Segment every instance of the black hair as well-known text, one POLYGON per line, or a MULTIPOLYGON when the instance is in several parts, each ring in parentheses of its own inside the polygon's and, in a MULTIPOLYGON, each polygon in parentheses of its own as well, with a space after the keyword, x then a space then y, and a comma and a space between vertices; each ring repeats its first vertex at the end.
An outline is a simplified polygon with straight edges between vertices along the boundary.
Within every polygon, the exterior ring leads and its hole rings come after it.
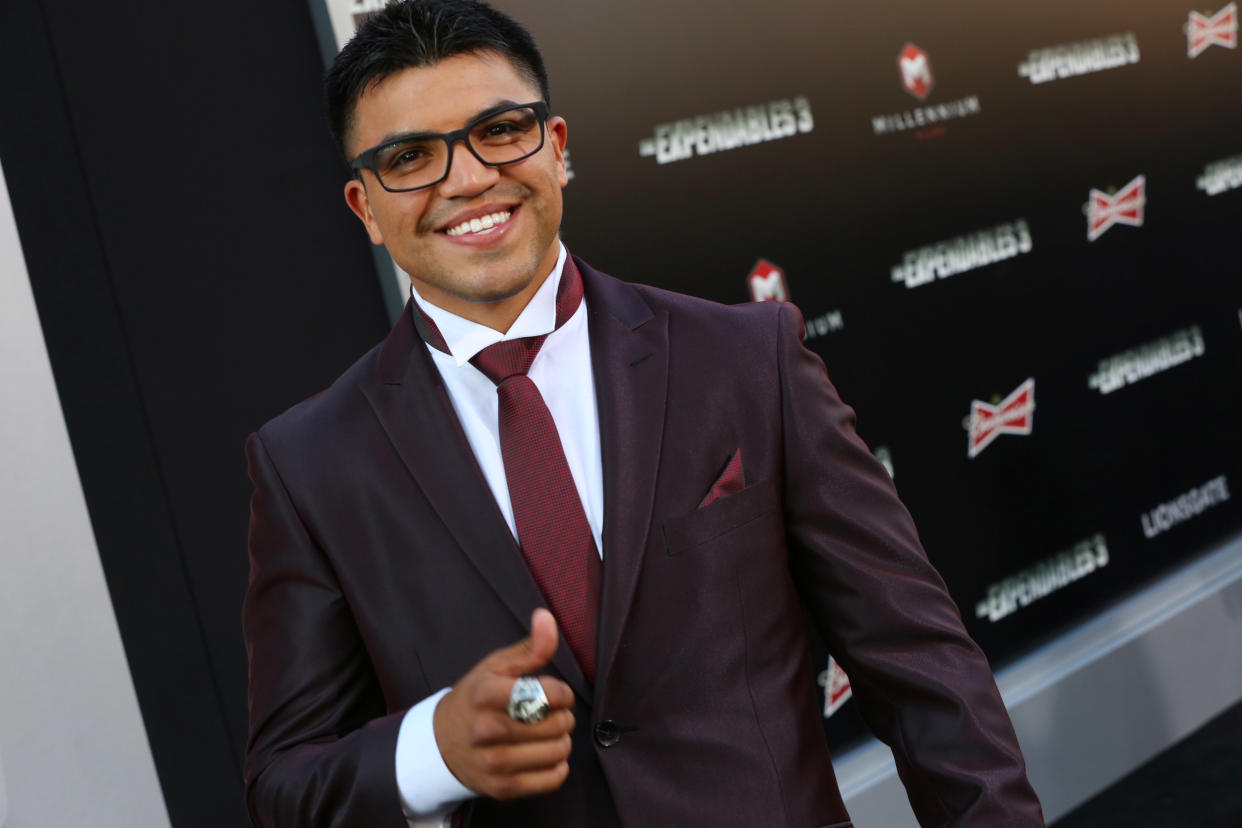
POLYGON ((358 100, 370 87, 407 68, 425 67, 456 55, 492 51, 507 57, 521 74, 538 87, 545 103, 549 99, 548 78, 542 58, 529 32, 513 19, 479 0, 402 0, 390 4, 362 25, 334 60, 325 77, 324 89, 331 131, 343 155, 347 154, 346 139, 353 124, 358 100))

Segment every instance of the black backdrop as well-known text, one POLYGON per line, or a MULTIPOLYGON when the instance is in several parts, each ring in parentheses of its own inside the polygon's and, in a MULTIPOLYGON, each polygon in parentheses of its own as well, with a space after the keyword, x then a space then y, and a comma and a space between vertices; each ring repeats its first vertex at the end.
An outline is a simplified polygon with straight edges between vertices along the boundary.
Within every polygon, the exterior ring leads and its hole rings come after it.
MULTIPOLYGON (((1242 53, 1216 45, 1187 56, 1188 8, 1166 0, 1109 8, 1062 2, 1003 8, 977 3, 694 4, 500 1, 531 26, 548 57, 555 109, 569 118, 572 168, 565 236, 572 249, 614 274, 728 301, 749 300, 747 276, 759 258, 778 264, 840 391, 860 412, 860 433, 892 463, 898 487, 974 633, 998 663, 1239 529, 1237 500, 1217 503, 1238 478, 1242 449, 1231 428, 1241 410, 1238 237, 1242 190, 1209 195, 1195 185, 1210 165, 1242 154, 1242 53), (911 288, 891 277, 906 252, 1021 220, 1032 238, 1031 252, 911 288), (1108 564, 994 622, 975 613, 990 588, 1085 541, 1088 553, 1106 545, 1108 564), (1033 50, 1130 33, 1141 56, 1137 63, 1033 85, 1017 71, 1033 50), (765 107, 767 122, 739 129, 757 143, 663 164, 642 145, 699 125, 664 126, 749 106, 765 107), (964 422, 973 401, 999 402, 1029 377, 1035 380, 1032 433, 1003 435, 970 459, 964 422), (1159 357, 1127 352, 1196 329, 1203 354, 1104 395, 1087 384, 1101 361, 1121 354, 1135 371, 1159 357), (1140 174, 1146 179, 1143 226, 1116 225, 1089 243, 1083 209, 1092 189, 1122 188, 1140 174), (1146 538, 1151 510, 1224 475, 1224 484, 1192 498, 1188 519, 1146 538), (923 51, 935 81, 922 101, 904 88, 897 58, 908 43, 923 51), (775 139, 772 130, 809 106, 812 128, 775 139), (944 122, 918 124, 916 111, 958 103, 944 122)), ((387 327, 366 241, 339 199, 344 172, 333 156, 317 100, 321 62, 304 0, 225 5, 8 0, 0 9, 0 152, 101 554, 169 810, 176 826, 244 824, 238 771, 244 738, 244 664, 238 616, 245 575, 246 484, 240 444, 261 421, 324 386, 387 327)), ((850 736, 852 724, 834 716, 834 740, 850 736)))
MULTIPOLYGON (((1188 54, 1192 6, 1179 0, 1126 4, 860 3, 702 3, 503 0, 497 4, 530 26, 549 63, 554 111, 568 118, 571 169, 564 235, 569 246, 608 272, 728 302, 748 301, 748 276, 759 259, 778 266, 841 395, 859 411, 859 433, 892 466, 894 480, 971 631, 997 666, 1242 528, 1242 507, 1232 495, 1242 476, 1242 257, 1242 54, 1236 49, 1236 10, 1218 17, 1218 43, 1188 54), (1002 434, 970 458, 965 422, 975 400, 994 405, 1034 379, 1030 434, 1002 434), (968 267, 910 286, 893 271, 911 252, 1006 225, 968 267), (1089 241, 1086 207, 1092 190, 1120 197, 1142 175, 1142 225, 1114 223, 1089 241), (923 99, 906 89, 899 61, 922 53, 932 79, 923 99), (1088 383, 1111 357, 1127 383, 1105 394, 1088 383), (1209 196, 1205 178, 1214 164, 1220 192, 1209 196), (743 130, 757 104, 767 120, 743 130), (1029 236, 1029 253, 1005 241, 1029 236)), ((827 726, 838 747, 861 731, 848 707, 827 726)), ((1196 10, 1210 19, 1220 7, 1196 10)))

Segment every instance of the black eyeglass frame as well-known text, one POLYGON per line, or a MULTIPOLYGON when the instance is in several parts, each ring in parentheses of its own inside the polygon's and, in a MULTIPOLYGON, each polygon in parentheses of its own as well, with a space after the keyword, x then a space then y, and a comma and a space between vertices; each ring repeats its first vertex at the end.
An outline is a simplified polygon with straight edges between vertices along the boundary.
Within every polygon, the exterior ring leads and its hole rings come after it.
POLYGON ((389 192, 411 192, 434 186, 442 182, 450 173, 454 145, 461 141, 482 165, 497 167, 516 163, 532 156, 540 151, 546 141, 546 123, 551 114, 547 102, 540 100, 534 102, 503 107, 484 113, 460 129, 445 133, 412 133, 389 140, 361 152, 350 163, 350 168, 359 179, 364 168, 370 170, 382 188, 389 192), (448 148, 447 160, 443 174, 433 182, 409 188, 392 188, 385 184, 375 165, 376 156, 382 150, 394 145, 416 139, 436 139, 444 140, 448 148), (508 112, 521 109, 533 110, 540 124, 540 142, 533 150, 517 158, 499 162, 488 161, 481 157, 469 140, 470 131, 481 123, 508 112))

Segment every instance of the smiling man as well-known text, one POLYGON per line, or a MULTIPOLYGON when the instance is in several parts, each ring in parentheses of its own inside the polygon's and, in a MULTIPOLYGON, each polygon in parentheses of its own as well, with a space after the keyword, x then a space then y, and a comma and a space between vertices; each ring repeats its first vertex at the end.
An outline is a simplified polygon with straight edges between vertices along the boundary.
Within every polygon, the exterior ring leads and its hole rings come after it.
POLYGON ((498 826, 849 825, 822 731, 805 626, 808 613, 849 675, 867 722, 892 748, 915 810, 924 825, 1040 826, 1043 818, 985 658, 967 634, 883 468, 862 444, 819 359, 801 345, 801 320, 793 306, 763 303, 731 308, 615 280, 568 253, 559 240, 567 124, 550 113, 547 74, 529 33, 497 10, 468 0, 393 3, 362 27, 328 72, 327 93, 334 132, 354 172, 344 196, 375 244, 383 244, 412 279, 411 301, 389 336, 322 393, 266 424, 246 445, 252 481, 251 576, 243 614, 250 667, 250 734, 245 771, 249 812, 260 826, 498 826))

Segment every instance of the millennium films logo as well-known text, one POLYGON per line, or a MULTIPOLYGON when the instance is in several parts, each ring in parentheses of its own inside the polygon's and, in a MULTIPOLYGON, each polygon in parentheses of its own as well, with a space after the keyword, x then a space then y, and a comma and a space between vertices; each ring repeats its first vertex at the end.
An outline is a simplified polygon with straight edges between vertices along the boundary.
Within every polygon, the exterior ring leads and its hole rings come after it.
POLYGON ((1196 187, 1209 196, 1213 196, 1242 187, 1242 154, 1207 164, 1203 172, 1196 181, 1196 187))
POLYGON ((1109 553, 1104 535, 1097 533, 1091 537, 1077 542, 1068 548, 988 587, 984 598, 976 603, 976 618, 985 618, 994 623, 1042 598, 1090 575, 1107 565, 1109 561, 1109 553))
POLYGON ((748 276, 748 286, 753 301, 789 301, 788 287, 783 269, 765 259, 759 259, 748 276))
POLYGON ((897 59, 899 69, 903 84, 909 93, 920 100, 925 100, 934 85, 934 80, 928 55, 923 50, 911 43, 907 43, 897 59))
POLYGON ((809 100, 804 95, 790 99, 780 99, 761 105, 744 107, 680 120, 655 126, 653 136, 639 141, 639 157, 654 157, 659 164, 669 163, 808 133, 814 129, 814 120, 809 100))
POLYGON ((824 718, 830 718, 852 695, 852 691, 848 676, 830 654, 827 667, 817 678, 817 683, 824 688, 825 700, 823 711, 824 718))
POLYGON ((1033 429, 1034 395, 1034 378, 1028 378, 1014 391, 1002 400, 991 404, 978 400, 972 400, 970 413, 965 422, 968 433, 968 457, 973 459, 1002 434, 1021 435, 1030 435, 1033 429))
POLYGON ((1238 20, 1237 4, 1232 2, 1210 17, 1191 10, 1186 28, 1188 47, 1188 57, 1194 59, 1211 46, 1215 45, 1235 50, 1237 46, 1238 20))
POLYGON ((1226 475, 1221 475, 1169 501, 1161 504, 1143 514, 1140 519, 1144 535, 1147 539, 1151 539, 1197 516, 1208 509, 1230 500, 1230 495, 1226 475))
MULTIPOLYGON (((765 259, 759 259, 746 278, 752 301, 789 301, 790 295, 785 274, 782 268, 765 259)), ((841 310, 832 310, 804 319, 804 341, 840 331, 845 327, 841 310)))
POLYGON ((1102 394, 1108 394, 1201 356, 1205 353, 1205 344, 1198 326, 1193 326, 1157 340, 1110 357, 1099 362, 1096 372, 1088 377, 1088 387, 1097 390, 1102 394))
MULTIPOLYGON (((877 135, 917 130, 916 137, 923 138, 940 137, 945 131, 944 122, 979 114, 981 109, 978 97, 973 95, 961 99, 918 107, 909 110, 874 116, 872 120, 873 133, 877 135)), ((896 57, 901 84, 907 92, 922 102, 929 96, 935 84, 930 58, 924 50, 909 42, 896 57)))
POLYGON ((1111 194, 1092 188, 1089 192, 1089 199, 1084 209, 1087 219, 1087 241, 1094 241, 1114 225, 1121 224, 1137 227, 1143 226, 1146 201, 1145 192, 1145 176, 1139 175, 1124 186, 1121 190, 1111 194))
POLYGON ((1040 84, 1052 81, 1116 68, 1139 63, 1140 53, 1136 37, 1131 33, 1115 35, 1029 51, 1028 58, 1017 66, 1018 76, 1027 78, 1032 84, 1040 84))
POLYGON ((907 288, 912 288, 1030 253, 1034 247, 1028 223, 1023 218, 906 252, 901 262, 891 267, 891 280, 896 283, 904 283, 907 288))

